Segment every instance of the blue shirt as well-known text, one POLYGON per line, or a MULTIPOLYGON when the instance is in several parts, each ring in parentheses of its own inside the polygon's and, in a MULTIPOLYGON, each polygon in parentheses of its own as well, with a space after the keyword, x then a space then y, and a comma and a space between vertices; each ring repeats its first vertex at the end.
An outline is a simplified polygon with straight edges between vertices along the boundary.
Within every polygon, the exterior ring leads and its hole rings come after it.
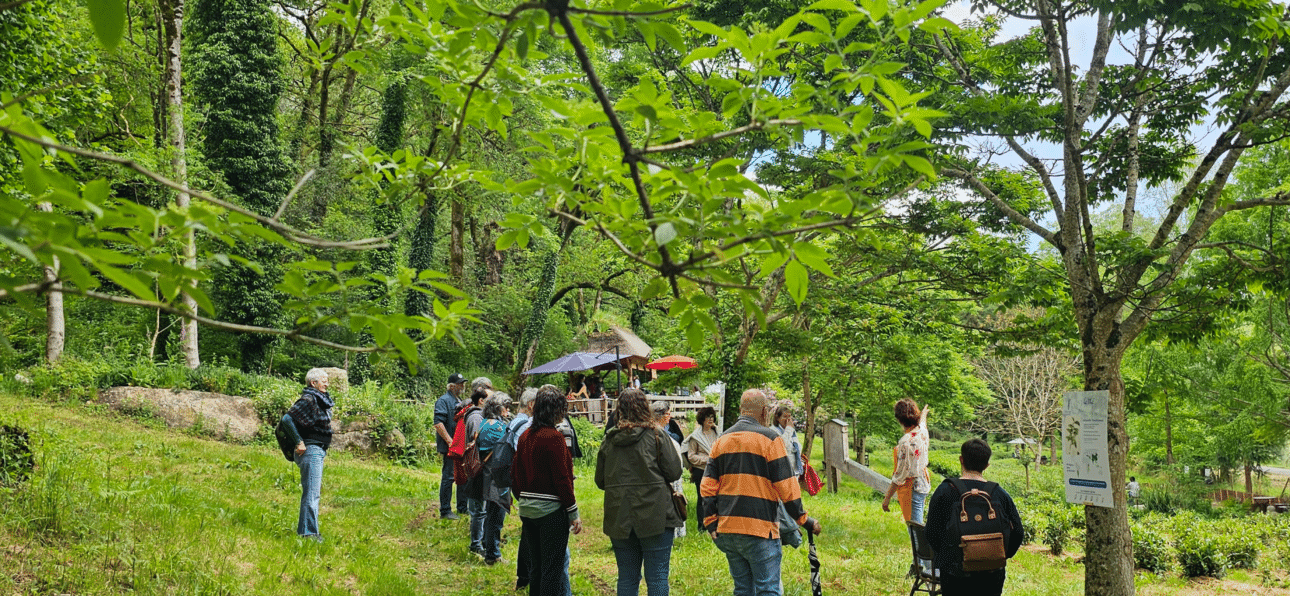
POLYGON ((485 419, 480 427, 477 442, 481 454, 488 453, 501 442, 507 427, 505 421, 498 419, 485 419))
MULTIPOLYGON (((443 424, 449 436, 455 435, 457 423, 455 417, 459 403, 458 399, 450 393, 446 392, 443 396, 439 397, 435 404, 434 413, 434 424, 443 424)), ((449 445, 435 432, 437 453, 444 454, 448 452, 449 445)))
POLYGON ((515 431, 511 439, 512 447, 518 450, 518 440, 531 425, 532 419, 528 414, 520 413, 511 421, 509 428, 515 431))

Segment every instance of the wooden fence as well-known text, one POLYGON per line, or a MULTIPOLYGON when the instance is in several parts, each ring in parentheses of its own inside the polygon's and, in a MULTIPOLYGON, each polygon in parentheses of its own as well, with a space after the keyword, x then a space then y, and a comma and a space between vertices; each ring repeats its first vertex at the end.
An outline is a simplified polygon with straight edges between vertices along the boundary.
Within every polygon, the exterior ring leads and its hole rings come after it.
POLYGON ((885 493, 890 484, 890 479, 851 459, 848 454, 848 423, 838 419, 832 419, 824 425, 824 468, 825 482, 830 492, 837 492, 841 475, 844 474, 858 480, 878 492, 885 493))

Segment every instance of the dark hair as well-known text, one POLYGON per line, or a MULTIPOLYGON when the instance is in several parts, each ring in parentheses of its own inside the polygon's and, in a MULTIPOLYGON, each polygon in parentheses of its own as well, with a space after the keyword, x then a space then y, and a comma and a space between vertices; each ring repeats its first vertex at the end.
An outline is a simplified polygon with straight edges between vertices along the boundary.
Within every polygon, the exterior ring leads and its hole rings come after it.
POLYGON ((921 413, 916 403, 907 397, 897 401, 894 407, 894 414, 896 419, 905 427, 910 427, 918 424, 921 413))
POLYGON ((539 388, 533 407, 533 425, 555 427, 567 414, 568 404, 563 392, 557 386, 546 384, 539 388))
POLYGON ((484 400, 489 396, 486 390, 482 388, 472 392, 471 397, 471 403, 474 405, 479 406, 483 400, 484 400))
POLYGON ((790 405, 785 404, 777 407, 772 418, 772 422, 775 426, 779 425, 780 420, 785 413, 791 413, 792 409, 790 405))
POLYGON ((623 390, 617 401, 616 409, 617 415, 617 426, 624 428, 633 427, 652 426, 654 422, 654 417, 649 403, 645 395, 640 389, 628 388, 623 390))
POLYGON ((696 417, 696 422, 700 428, 701 428, 707 419, 716 417, 715 409, 711 406, 704 406, 698 410, 696 417))
POLYGON ((982 472, 989 466, 989 462, 992 452, 990 446, 983 440, 979 438, 975 438, 967 441, 961 446, 961 455, 963 468, 967 471, 978 472, 982 472))
POLYGON ((1136 477, 1132 476, 1130 476, 1130 480, 1131 482, 1136 481, 1136 477))

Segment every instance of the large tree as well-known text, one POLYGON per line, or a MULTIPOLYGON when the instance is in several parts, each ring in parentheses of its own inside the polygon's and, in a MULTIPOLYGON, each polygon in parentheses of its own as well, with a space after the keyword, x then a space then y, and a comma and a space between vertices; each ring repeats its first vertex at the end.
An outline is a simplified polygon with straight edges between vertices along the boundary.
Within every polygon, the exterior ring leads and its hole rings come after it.
MULTIPOLYGON (((278 101, 283 90, 282 63, 278 53, 277 18, 266 0, 201 0, 193 3, 187 27, 193 90, 204 117, 201 128, 203 153, 208 166, 218 174, 244 206, 262 216, 274 216, 291 187, 291 167, 280 139, 277 118, 278 101)), ((269 327, 277 325, 283 297, 273 289, 282 276, 280 248, 272 244, 255 242, 234 247, 235 254, 258 265, 235 262, 218 270, 218 287, 223 316, 235 323, 269 327)), ((269 365, 267 351, 273 338, 261 335, 244 334, 237 337, 242 350, 241 362, 243 370, 265 370, 269 365)))
POLYGON ((1209 229, 1225 215, 1247 209, 1287 203, 1287 195, 1276 193, 1235 201, 1223 191, 1245 150, 1286 133, 1285 90, 1290 84, 1290 52, 1283 6, 1269 1, 1173 2, 1012 0, 972 3, 1035 24, 1029 33, 1013 40, 995 40, 995 26, 967 30, 961 35, 935 35, 926 42, 943 56, 938 75, 944 104, 954 103, 956 116, 945 130, 955 142, 984 136, 999 140, 998 151, 1011 154, 1025 178, 1038 184, 1039 193, 1017 192, 1016 176, 1000 170, 987 154, 969 155, 956 148, 940 170, 1016 224, 1030 231, 1057 251, 1082 350, 1084 390, 1109 390, 1108 437, 1115 507, 1087 507, 1086 594, 1120 596, 1134 593, 1133 566, 1124 481, 1128 445, 1121 363, 1126 350, 1161 310, 1172 307, 1183 293, 1179 279, 1196 253, 1220 248, 1204 243, 1209 229), (1166 200, 1164 215, 1143 240, 1136 234, 1140 192, 1174 180, 1181 182, 1166 200), (1095 230, 1092 213, 1114 203, 1121 225, 1110 233, 1095 230), (1211 122, 1218 129, 1206 145, 1191 140, 1191 127, 1211 122), (1082 16, 1092 28, 1091 35, 1079 21, 1082 16), (1086 39, 1092 42, 1086 53, 1079 52, 1086 39))

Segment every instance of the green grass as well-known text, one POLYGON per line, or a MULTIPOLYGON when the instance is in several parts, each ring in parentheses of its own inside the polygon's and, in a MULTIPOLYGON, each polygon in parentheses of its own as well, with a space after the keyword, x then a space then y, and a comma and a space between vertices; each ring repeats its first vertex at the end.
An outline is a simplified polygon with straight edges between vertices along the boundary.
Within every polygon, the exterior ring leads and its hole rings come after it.
MULTIPOLYGON (((25 486, 0 490, 0 593, 11 594, 428 594, 512 594, 514 566, 488 567, 468 552, 467 523, 436 520, 438 468, 415 469, 338 454, 327 458, 320 518, 324 544, 300 541, 294 534, 299 490, 298 472, 270 445, 229 445, 106 414, 98 408, 0 396, 0 423, 16 423, 30 430, 38 468, 25 486)), ((822 519, 826 531, 818 542, 826 595, 908 594, 909 543, 898 513, 882 513, 878 494, 847 480, 839 493, 806 498, 809 513, 822 519)), ((601 533, 602 497, 591 481, 592 469, 580 466, 576 488, 588 531, 571 539, 574 594, 612 594, 616 571, 608 539, 601 533)), ((672 557, 672 588, 678 595, 711 596, 731 593, 724 557, 690 521, 689 536, 678 541, 672 557)), ((1008 595, 1082 595, 1082 566, 1069 557, 1057 558, 1024 550, 1009 566, 1008 595)), ((787 595, 809 595, 809 569, 805 548, 786 552, 783 568, 787 595)), ((506 521, 504 558, 515 561, 519 520, 512 515, 506 521)), ((1144 577, 1144 593, 1175 593, 1179 583, 1144 577)))

